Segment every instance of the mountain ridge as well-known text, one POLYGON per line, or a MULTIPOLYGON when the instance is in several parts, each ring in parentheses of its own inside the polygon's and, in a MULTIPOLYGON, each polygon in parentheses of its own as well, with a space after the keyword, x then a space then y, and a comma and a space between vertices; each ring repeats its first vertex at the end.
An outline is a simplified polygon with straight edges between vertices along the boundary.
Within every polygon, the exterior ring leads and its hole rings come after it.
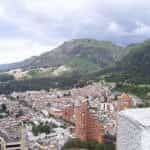
POLYGON ((98 63, 96 64, 101 65, 102 68, 106 66, 112 64, 110 63, 115 63, 116 59, 119 60, 123 52, 123 48, 122 47, 112 43, 113 42, 107 41, 100 41, 93 39, 75 39, 68 41, 63 43, 63 44, 52 50, 42 54, 39 56, 35 56, 24 60, 20 62, 9 64, 4 65, 0 65, 0 70, 8 70, 15 69, 19 68, 28 69, 43 67, 57 67, 63 65, 67 63, 73 59, 79 57, 85 59, 87 59, 91 61, 96 61, 93 63, 98 63))
MULTIPOLYGON (((4 70, 20 68, 24 70, 29 70, 29 75, 26 76, 30 78, 49 77, 55 75, 62 75, 64 74, 68 76, 67 73, 71 75, 72 74, 79 74, 83 76, 89 74, 96 73, 94 77, 103 75, 107 75, 106 78, 116 82, 118 81, 133 82, 146 82, 150 83, 150 76, 149 78, 150 70, 150 55, 150 41, 149 39, 143 42, 131 44, 126 47, 122 47, 115 44, 109 41, 100 41, 93 39, 76 39, 69 41, 65 42, 56 48, 51 51, 44 53, 39 56, 35 56, 18 63, 8 64, 3 66, 4 70), (39 68, 47 68, 43 71, 39 70, 39 68)), ((1 69, 1 64, 0 67, 1 69)))
POLYGON ((146 84, 150 83, 150 75, 149 77, 150 71, 150 40, 146 40, 146 41, 128 46, 127 49, 129 51, 127 55, 126 56, 122 58, 122 60, 117 63, 116 66, 107 71, 106 71, 108 75, 110 72, 110 77, 107 78, 111 80, 112 82, 113 80, 117 82, 118 81, 125 82, 142 83, 146 84))

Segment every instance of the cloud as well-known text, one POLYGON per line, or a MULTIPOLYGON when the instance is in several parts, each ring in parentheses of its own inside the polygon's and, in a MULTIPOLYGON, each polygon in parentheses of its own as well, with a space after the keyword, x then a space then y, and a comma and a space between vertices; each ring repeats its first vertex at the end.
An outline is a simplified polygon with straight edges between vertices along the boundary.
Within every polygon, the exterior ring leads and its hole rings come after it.
POLYGON ((47 43, 47 45, 43 45, 29 41, 29 40, 14 39, 10 39, 4 40, 6 39, 0 39, 1 43, 0 41, 0 49, 1 53, 0 58, 0 63, 7 63, 21 61, 23 59, 25 59, 29 57, 30 56, 34 56, 39 55, 44 52, 48 52, 47 51, 52 49, 56 47, 51 45, 53 44, 48 45, 47 43))
POLYGON ((146 24, 140 22, 136 22, 137 27, 135 29, 133 33, 136 35, 140 35, 139 36, 143 35, 147 36, 145 35, 150 35, 150 25, 146 25, 146 24))
POLYGON ((127 32, 125 32, 122 26, 115 22, 111 22, 108 26, 108 29, 106 31, 113 34, 118 34, 116 35, 121 36, 122 35, 123 36, 127 34, 127 32))
POLYGON ((8 60, 3 59, 0 63, 3 62, 9 62, 28 57, 34 54, 38 54, 42 52, 41 48, 49 46, 49 47, 53 47, 66 40, 77 38, 95 38, 101 40, 111 40, 114 42, 121 44, 128 44, 134 42, 138 42, 150 37, 150 20, 148 19, 150 15, 150 10, 149 8, 150 4, 150 0, 127 0, 123 1, 119 0, 53 0, 55 1, 49 0, 0 0, 0 46, 1 44, 1 40, 6 42, 3 43, 3 50, 1 46, 0 48, 1 56, 13 53, 15 48, 17 58, 12 55, 10 55, 8 60), (24 50, 24 56, 19 53, 20 49, 24 50), (10 41, 14 42, 15 44, 14 46, 10 41))

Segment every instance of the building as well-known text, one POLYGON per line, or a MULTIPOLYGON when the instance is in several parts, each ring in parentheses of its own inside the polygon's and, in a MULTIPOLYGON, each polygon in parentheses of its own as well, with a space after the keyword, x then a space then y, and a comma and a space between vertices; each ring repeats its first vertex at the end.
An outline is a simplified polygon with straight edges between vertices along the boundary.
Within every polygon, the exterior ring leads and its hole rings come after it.
POLYGON ((130 109, 120 112, 118 116, 118 121, 117 138, 117 150, 150 150, 150 108, 144 108, 142 109, 130 109))
POLYGON ((75 122, 73 120, 74 110, 74 106, 70 105, 66 106, 63 107, 65 108, 58 108, 60 109, 56 108, 52 108, 54 109, 50 108, 52 109, 49 111, 49 114, 55 116, 55 117, 64 119, 66 121, 71 122, 75 122))
POLYGON ((131 97, 128 95, 124 93, 120 96, 119 95, 118 106, 118 110, 120 111, 128 108, 132 108, 134 104, 133 103, 132 97, 131 97))
POLYGON ((106 103, 100 103, 100 111, 107 112, 113 112, 114 110, 114 105, 112 103, 106 102, 108 103, 104 102, 106 103))
POLYGON ((25 144, 23 136, 23 131, 22 127, 17 125, 18 126, 11 126, 7 128, 0 129, 0 150, 26 150, 25 144))
POLYGON ((74 108, 75 107, 70 105, 66 107, 65 107, 63 111, 62 118, 67 121, 73 122, 74 108))
POLYGON ((103 141, 104 129, 102 124, 97 118, 94 113, 90 112, 90 108, 89 107, 88 102, 86 99, 81 105, 77 106, 76 105, 75 112, 75 133, 77 137, 78 138, 84 141, 88 140, 92 140, 102 143, 103 141))

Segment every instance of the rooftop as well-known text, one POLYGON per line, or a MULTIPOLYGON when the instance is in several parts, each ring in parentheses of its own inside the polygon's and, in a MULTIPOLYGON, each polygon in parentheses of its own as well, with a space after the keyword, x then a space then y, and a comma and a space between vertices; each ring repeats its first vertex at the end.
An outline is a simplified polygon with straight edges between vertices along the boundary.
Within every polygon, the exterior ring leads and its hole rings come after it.
POLYGON ((2 138, 7 142, 17 142, 21 140, 21 132, 19 128, 20 127, 14 127, 5 129, 4 128, 0 130, 0 137, 2 138))
POLYGON ((123 116, 127 118, 137 124, 144 127, 150 127, 150 108, 143 108, 139 109, 140 108, 136 109, 130 109, 123 111, 122 111, 118 114, 121 116, 123 116))

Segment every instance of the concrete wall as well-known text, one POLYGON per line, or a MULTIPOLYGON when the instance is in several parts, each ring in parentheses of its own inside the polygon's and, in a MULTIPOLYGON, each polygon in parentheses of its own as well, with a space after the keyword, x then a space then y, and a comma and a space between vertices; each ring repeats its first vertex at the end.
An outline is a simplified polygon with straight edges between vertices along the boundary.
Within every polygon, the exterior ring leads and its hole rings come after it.
POLYGON ((131 120, 128 120, 130 119, 124 117, 124 116, 119 115, 118 117, 118 121, 117 138, 117 150, 150 150, 150 149, 142 149, 141 140, 142 142, 142 129, 135 123, 131 120))
POLYGON ((142 146, 141 150, 150 150, 150 129, 148 128, 144 128, 142 132, 142 145, 141 148, 142 146))

